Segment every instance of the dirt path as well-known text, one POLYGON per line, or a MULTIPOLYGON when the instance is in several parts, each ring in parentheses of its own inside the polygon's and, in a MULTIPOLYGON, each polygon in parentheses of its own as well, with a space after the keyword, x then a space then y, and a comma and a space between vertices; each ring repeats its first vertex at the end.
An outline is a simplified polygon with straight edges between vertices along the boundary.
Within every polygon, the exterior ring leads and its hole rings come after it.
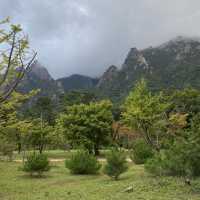
MULTIPOLYGON (((63 162, 66 160, 64 159, 50 159, 50 162, 63 162)), ((98 158, 98 161, 102 162, 106 162, 106 159, 104 158, 98 158)), ((17 159, 13 161, 16 162, 20 163, 23 161, 21 159, 17 159)), ((127 158, 127 162, 132 162, 131 159, 127 158)))

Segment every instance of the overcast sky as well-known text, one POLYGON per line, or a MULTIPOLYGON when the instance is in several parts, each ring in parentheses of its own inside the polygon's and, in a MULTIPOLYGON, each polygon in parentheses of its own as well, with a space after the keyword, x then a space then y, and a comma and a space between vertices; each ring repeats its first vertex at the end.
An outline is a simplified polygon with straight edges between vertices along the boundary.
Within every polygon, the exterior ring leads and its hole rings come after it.
POLYGON ((49 71, 54 78, 67 76, 76 73, 94 76, 99 76, 109 66, 113 64, 120 66, 123 62, 128 52, 131 47, 144 48, 153 45, 157 45, 179 35, 188 36, 200 36, 200 0, 0 0, 0 18, 2 19, 7 16, 11 16, 13 22, 21 24, 28 35, 32 46, 38 53, 38 59, 49 71))

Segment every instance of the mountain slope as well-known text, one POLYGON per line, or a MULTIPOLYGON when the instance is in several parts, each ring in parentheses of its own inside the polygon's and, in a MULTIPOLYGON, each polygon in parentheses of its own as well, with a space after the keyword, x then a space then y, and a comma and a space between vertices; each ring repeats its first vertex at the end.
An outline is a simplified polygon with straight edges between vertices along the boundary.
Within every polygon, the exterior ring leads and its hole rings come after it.
POLYGON ((64 91, 77 90, 88 90, 93 88, 97 85, 98 81, 98 79, 93 78, 86 76, 75 74, 73 75, 72 75, 68 77, 62 78, 57 80, 58 83, 63 86, 64 91))
POLYGON ((174 39, 157 47, 144 49, 145 50, 139 50, 135 48, 132 48, 124 62, 123 66, 119 69, 115 68, 112 73, 108 70, 101 78, 99 83, 97 86, 100 91, 106 96, 108 96, 115 101, 118 101, 124 98, 128 93, 132 87, 134 87, 135 83, 143 77, 147 79, 149 86, 152 90, 156 90, 174 88, 182 88, 190 86, 196 88, 200 88, 200 41, 192 38, 178 37, 174 39), (109 79, 106 77, 109 76, 109 79))
POLYGON ((200 89, 200 40, 196 38, 190 38, 178 37, 176 38, 156 47, 152 47, 141 50, 134 48, 130 50, 121 68, 120 69, 115 66, 110 66, 106 72, 98 79, 76 74, 71 76, 55 80, 51 77, 47 70, 37 62, 33 64, 31 72, 27 73, 19 89, 24 92, 27 92, 33 89, 41 89, 41 95, 57 96, 65 91, 78 90, 90 90, 95 91, 101 97, 107 97, 116 102, 123 100, 134 86, 136 82, 142 78, 147 79, 150 89, 154 91, 162 89, 169 89, 173 88, 180 89, 189 86, 200 89))
POLYGON ((19 85, 18 90, 25 93, 29 92, 32 90, 39 89, 40 91, 39 95, 51 96, 55 96, 62 92, 62 87, 60 87, 57 83, 51 76, 45 67, 44 67, 37 61, 32 64, 31 69, 25 76, 21 84, 19 85))

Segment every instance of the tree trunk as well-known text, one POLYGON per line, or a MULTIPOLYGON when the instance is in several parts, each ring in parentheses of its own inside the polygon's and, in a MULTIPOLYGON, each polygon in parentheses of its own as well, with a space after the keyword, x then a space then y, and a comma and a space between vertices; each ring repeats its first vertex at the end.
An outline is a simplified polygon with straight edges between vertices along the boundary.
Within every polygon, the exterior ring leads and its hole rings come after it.
POLYGON ((18 143, 18 154, 22 153, 21 152, 22 147, 21 143, 18 143))
POLYGON ((99 154, 99 148, 97 144, 96 146, 95 144, 94 149, 95 156, 99 156, 100 152, 99 154))
POLYGON ((39 146, 39 153, 42 154, 44 146, 43 144, 39 146))

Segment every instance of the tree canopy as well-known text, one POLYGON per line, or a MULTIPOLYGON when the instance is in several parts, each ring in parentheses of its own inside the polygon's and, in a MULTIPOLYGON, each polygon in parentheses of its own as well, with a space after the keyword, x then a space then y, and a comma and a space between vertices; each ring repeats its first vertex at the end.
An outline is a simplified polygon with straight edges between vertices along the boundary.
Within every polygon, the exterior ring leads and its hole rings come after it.
POLYGON ((108 101, 102 101, 95 103, 94 102, 87 104, 74 105, 70 107, 68 107, 66 113, 61 115, 58 122, 62 128, 64 134, 69 142, 74 146, 83 146, 91 152, 98 154, 99 149, 101 145, 105 145, 109 142, 111 135, 113 118, 111 110, 113 105, 108 101))

